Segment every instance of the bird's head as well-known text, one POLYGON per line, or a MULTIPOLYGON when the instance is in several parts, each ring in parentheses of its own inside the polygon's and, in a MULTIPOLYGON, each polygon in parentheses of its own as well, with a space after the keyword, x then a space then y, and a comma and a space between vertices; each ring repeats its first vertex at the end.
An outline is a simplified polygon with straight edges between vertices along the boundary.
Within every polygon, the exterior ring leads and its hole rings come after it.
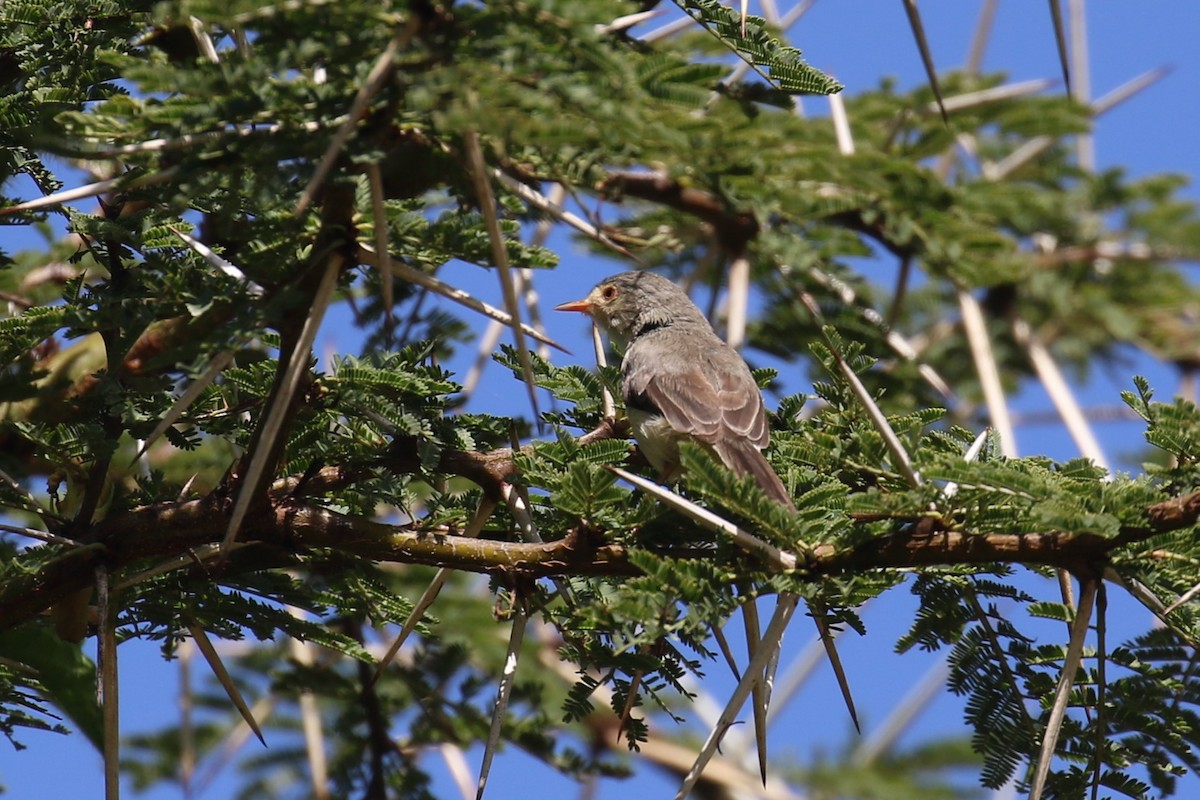
POLYGON ((699 322, 707 326, 707 321, 685 292, 666 278, 650 272, 629 271, 607 278, 598 283, 585 298, 555 306, 558 311, 576 311, 588 314, 608 335, 620 349, 625 349, 633 338, 649 327, 661 327, 679 322, 699 322))

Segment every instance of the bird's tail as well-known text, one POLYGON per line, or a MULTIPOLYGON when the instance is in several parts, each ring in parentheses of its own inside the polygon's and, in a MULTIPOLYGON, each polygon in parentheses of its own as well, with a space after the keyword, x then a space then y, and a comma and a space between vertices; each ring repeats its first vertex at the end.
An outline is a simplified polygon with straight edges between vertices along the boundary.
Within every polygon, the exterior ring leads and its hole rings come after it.
POLYGON ((739 475, 752 475, 761 489, 770 497, 790 509, 796 509, 793 502, 781 480, 765 457, 754 444, 747 439, 734 439, 714 443, 713 448, 723 463, 739 475))

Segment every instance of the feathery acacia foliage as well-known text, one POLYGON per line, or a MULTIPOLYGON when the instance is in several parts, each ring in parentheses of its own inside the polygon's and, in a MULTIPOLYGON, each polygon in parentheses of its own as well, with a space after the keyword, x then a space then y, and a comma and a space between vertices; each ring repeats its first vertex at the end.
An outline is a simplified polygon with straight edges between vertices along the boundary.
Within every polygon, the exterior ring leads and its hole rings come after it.
MULTIPOLYGON (((855 609, 911 589, 921 609, 897 648, 946 649, 986 786, 1033 785, 1076 610, 1049 580, 1056 570, 1145 604, 1163 625, 1110 643, 1101 603, 1067 699, 1045 796, 1170 794, 1197 765, 1196 679, 1200 413, 1184 399, 1160 404, 1141 380, 1125 401, 1145 421, 1155 460, 1140 476, 1116 476, 1089 462, 1005 457, 997 439, 965 458, 984 424, 982 369, 959 320, 962 294, 978 298, 997 368, 1010 388, 1037 374, 1020 329, 1079 372, 1110 361, 1127 346, 1183 363, 1196 351, 1195 292, 1177 263, 1200 252, 1200 214, 1178 197, 1178 179, 1081 171, 1065 142, 1089 128, 1089 109, 1051 94, 951 103, 948 129, 924 86, 906 94, 890 83, 845 99, 856 152, 843 155, 831 124, 791 113, 791 95, 840 89, 765 25, 709 0, 678 3, 706 29, 649 43, 611 27, 614 4, 602 2, 379 3, 25 0, 0 4, 0 179, 25 176, 46 201, 0 196, 0 225, 45 231, 46 247, 17 251, 1 237, 0 507, 0 730, 12 741, 63 716, 103 748, 117 735, 89 690, 93 665, 72 642, 97 634, 161 642, 166 658, 188 653, 196 631, 253 644, 228 665, 242 694, 272 699, 268 737, 316 722, 326 733, 329 790, 336 795, 432 797, 424 752, 482 741, 506 657, 503 624, 527 607, 549 633, 525 644, 501 738, 567 775, 624 775, 616 738, 683 775, 661 752, 695 689, 690 677, 723 668, 714 636, 749 598, 800 596, 824 625, 865 632, 855 609), (499 271, 554 269, 560 255, 521 237, 530 224, 564 217, 538 198, 554 183, 600 215, 573 222, 582 242, 626 269, 634 259, 717 287, 740 260, 766 300, 748 343, 816 375, 814 395, 777 401, 769 456, 800 509, 791 515, 697 448, 684 448, 683 494, 796 560, 783 571, 618 480, 609 467, 645 468, 604 406, 618 372, 560 365, 512 347, 495 356, 519 381, 526 371, 556 402, 536 420, 466 404, 461 378, 443 368, 478 318, 434 303, 428 279, 454 261, 499 271), (329 299, 352 309, 365 349, 318 367, 309 338, 329 299), (453 570, 399 661, 372 679, 381 633, 405 622, 433 576, 428 566, 453 570), (855 265, 874 251, 924 273, 891 297, 855 265), (861 380, 912 462, 903 466, 848 374, 861 380), (971 136, 981 168, 938 162, 957 136, 971 136), (172 408, 179 416, 139 459, 139 450, 172 408), (470 165, 473 140, 481 142, 486 176, 470 165), (99 184, 73 198, 52 195, 82 183, 99 184), (922 339, 915 351, 898 350, 901 333, 922 339), (739 80, 731 52, 754 68, 739 80)), ((854 797, 967 796, 950 771, 971 761, 958 743, 893 750, 871 763, 813 764, 787 779, 854 797)), ((138 786, 190 778, 178 766, 220 750, 231 690, 213 684, 195 699, 203 719, 126 741, 126 770, 138 786)), ((245 795, 307 781, 303 754, 288 749, 245 763, 245 795)), ((1002 86, 1003 75, 941 75, 949 99, 1002 86)))

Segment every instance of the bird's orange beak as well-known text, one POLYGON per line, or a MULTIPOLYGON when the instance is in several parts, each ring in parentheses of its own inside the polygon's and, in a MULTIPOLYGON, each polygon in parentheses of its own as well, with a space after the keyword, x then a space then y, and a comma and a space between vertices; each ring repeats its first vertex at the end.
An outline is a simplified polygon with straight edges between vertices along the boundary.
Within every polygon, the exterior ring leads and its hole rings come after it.
POLYGON ((585 298, 580 300, 573 301, 561 304, 555 307, 555 311, 571 311, 589 314, 592 309, 593 305, 590 299, 585 298))

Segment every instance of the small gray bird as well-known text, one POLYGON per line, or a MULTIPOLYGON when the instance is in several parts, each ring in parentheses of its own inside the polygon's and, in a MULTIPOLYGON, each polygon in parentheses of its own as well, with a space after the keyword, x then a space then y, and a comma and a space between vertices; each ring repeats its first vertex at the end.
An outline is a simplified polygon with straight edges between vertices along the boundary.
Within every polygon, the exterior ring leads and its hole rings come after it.
POLYGON ((770 439, 762 395, 743 357, 717 336, 706 318, 681 288, 655 273, 630 271, 603 280, 583 299, 558 305, 555 310, 587 313, 622 352, 622 393, 635 438, 648 461, 668 479, 679 469, 679 442, 688 438, 708 446, 728 468, 740 475, 750 474, 772 499, 789 507, 795 507, 782 482, 761 452, 770 439))

